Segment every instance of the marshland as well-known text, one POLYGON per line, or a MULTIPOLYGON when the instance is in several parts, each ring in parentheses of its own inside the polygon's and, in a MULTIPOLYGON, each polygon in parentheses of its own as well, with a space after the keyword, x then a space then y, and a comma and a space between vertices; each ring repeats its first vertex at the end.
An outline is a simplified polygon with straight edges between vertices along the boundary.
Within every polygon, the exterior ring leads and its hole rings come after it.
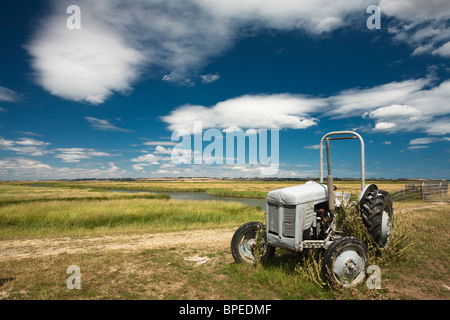
MULTIPOLYGON (((450 286, 449 205, 444 202, 424 202, 420 199, 394 202, 394 228, 393 240, 385 250, 374 250, 370 262, 381 267, 381 289, 371 290, 364 286, 349 290, 327 286, 316 267, 320 264, 320 253, 316 256, 297 254, 277 249, 275 259, 267 265, 249 266, 234 263, 229 247, 234 230, 247 221, 265 221, 264 207, 239 201, 246 199, 264 199, 269 190, 305 183, 300 181, 256 181, 216 179, 173 179, 168 181, 158 180, 109 181, 105 180, 79 181, 5 181, 0 184, 0 299, 450 299, 450 286), (69 290, 66 285, 67 275, 66 270, 69 265, 78 265, 81 270, 81 290, 69 290), (172 195, 177 192, 212 195, 214 200, 174 199, 172 195)), ((339 190, 357 195, 361 186, 358 181, 335 181, 339 190)), ((376 181, 379 188, 392 193, 402 188, 407 181, 376 181)), ((353 225, 357 226, 359 218, 348 216, 353 225)))

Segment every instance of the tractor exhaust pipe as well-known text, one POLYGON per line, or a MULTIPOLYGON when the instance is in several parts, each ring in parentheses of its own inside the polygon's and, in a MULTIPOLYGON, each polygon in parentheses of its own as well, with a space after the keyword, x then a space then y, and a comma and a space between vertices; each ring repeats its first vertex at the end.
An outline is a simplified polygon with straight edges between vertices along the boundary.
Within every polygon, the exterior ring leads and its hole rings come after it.
POLYGON ((332 217, 334 216, 335 208, 335 199, 333 183, 333 178, 331 174, 331 167, 330 152, 330 148, 329 141, 327 138, 326 143, 327 164, 328 175, 327 176, 328 201, 328 204, 330 213, 332 217))

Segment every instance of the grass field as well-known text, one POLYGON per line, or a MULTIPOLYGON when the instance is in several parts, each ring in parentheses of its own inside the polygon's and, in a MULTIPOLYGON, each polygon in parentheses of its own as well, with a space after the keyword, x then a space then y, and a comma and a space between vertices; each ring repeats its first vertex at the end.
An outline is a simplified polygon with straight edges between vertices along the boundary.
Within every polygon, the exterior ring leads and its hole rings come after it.
MULTIPOLYGON (((11 182, 4 182, 8 186, 32 186, 55 187, 70 189, 78 189, 101 192, 100 191, 118 190, 168 192, 173 191, 206 192, 212 194, 224 196, 264 198, 269 191, 276 189, 306 183, 302 181, 258 181, 207 179, 203 180, 189 179, 182 179, 180 180, 166 180, 168 181, 154 180, 118 181, 103 181, 99 180, 87 181, 67 181, 11 182)), ((366 184, 375 183, 382 189, 391 192, 399 190, 407 183, 411 183, 414 181, 391 180, 393 181, 366 181, 366 184)), ((335 181, 335 185, 342 190, 357 193, 360 189, 360 181, 335 181)))
MULTIPOLYGON (((261 197, 273 189, 299 184, 298 182, 211 181, 144 181, 116 182, 108 181, 0 182, 0 270, 0 298, 5 299, 327 299, 450 299, 450 247, 448 243, 450 224, 448 204, 417 201, 394 202, 396 230, 400 240, 393 244, 398 247, 372 258, 371 263, 381 266, 382 290, 369 290, 364 285, 352 290, 344 290, 321 285, 305 270, 315 270, 307 259, 278 249, 275 259, 269 265, 256 267, 234 264, 228 247, 234 230, 243 223, 254 220, 264 221, 264 212, 259 208, 249 207, 239 203, 215 201, 185 201, 168 199, 167 195, 146 193, 118 193, 111 190, 156 191, 202 191, 217 195, 254 196, 261 197), (68 265, 79 265, 82 274, 80 290, 69 290, 66 285, 68 265)), ((357 193, 360 187, 359 182, 335 182, 340 190, 357 193)), ((392 192, 403 188, 403 182, 378 183, 379 188, 392 192)))

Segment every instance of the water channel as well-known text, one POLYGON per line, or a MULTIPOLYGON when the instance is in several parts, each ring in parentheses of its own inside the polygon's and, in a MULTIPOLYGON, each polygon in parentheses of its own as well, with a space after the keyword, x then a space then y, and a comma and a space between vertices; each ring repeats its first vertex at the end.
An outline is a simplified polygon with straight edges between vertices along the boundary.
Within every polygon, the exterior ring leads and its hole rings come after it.
MULTIPOLYGON (((238 202, 242 203, 246 205, 257 207, 258 206, 265 209, 266 203, 266 199, 251 198, 229 197, 224 197, 207 194, 206 192, 168 192, 148 191, 114 190, 109 190, 113 192, 137 193, 146 192, 150 193, 163 194, 169 194, 170 199, 183 200, 212 200, 232 202, 238 202)), ((28 185, 31 187, 54 187, 56 186, 44 185, 28 185)))
MULTIPOLYGON (((224 197, 207 194, 206 192, 161 192, 149 191, 150 193, 165 194, 169 194, 171 199, 184 200, 212 200, 234 202, 239 202, 251 206, 258 206, 264 209, 266 205, 266 200, 264 199, 251 198, 229 197, 224 197)), ((132 193, 143 192, 147 191, 139 191, 117 190, 110 190, 116 192, 125 192, 132 193)))

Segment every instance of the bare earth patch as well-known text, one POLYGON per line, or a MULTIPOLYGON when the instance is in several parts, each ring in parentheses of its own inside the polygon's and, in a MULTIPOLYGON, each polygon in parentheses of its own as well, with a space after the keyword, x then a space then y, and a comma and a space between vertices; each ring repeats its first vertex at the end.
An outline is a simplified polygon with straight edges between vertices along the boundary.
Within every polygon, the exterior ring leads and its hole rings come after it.
POLYGON ((89 238, 67 238, 69 237, 59 238, 33 239, 28 240, 0 241, 0 261, 28 258, 34 258, 64 254, 84 253, 96 251, 119 250, 138 250, 153 249, 183 245, 197 248, 202 247, 213 247, 217 246, 222 247, 229 244, 235 229, 198 230, 166 233, 156 233, 140 235, 126 235, 108 236, 89 238))

